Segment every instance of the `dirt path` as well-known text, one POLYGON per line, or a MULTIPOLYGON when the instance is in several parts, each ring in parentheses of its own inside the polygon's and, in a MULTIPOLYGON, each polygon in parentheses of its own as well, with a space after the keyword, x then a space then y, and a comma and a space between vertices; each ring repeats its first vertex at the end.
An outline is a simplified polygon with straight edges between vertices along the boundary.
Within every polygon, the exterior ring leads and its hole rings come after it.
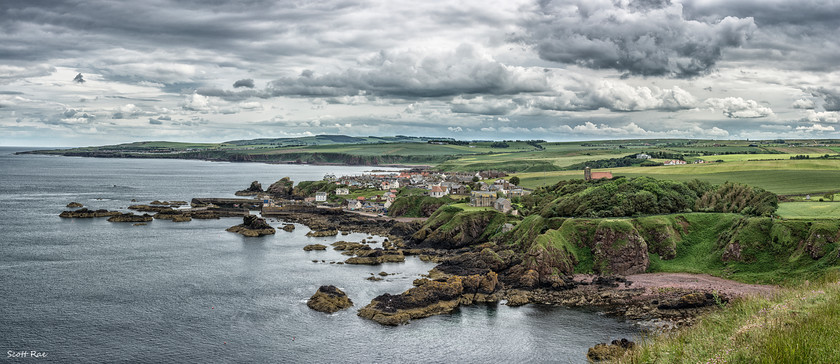
MULTIPOLYGON (((728 296, 765 295, 773 293, 777 288, 776 286, 768 285, 747 284, 712 276, 705 274, 675 273, 646 273, 626 276, 625 278, 632 283, 629 287, 622 286, 618 289, 625 289, 644 288, 649 291, 659 288, 675 288, 691 290, 708 291, 716 291, 728 296)), ((594 276, 588 275, 576 275, 574 280, 590 280, 594 276)))

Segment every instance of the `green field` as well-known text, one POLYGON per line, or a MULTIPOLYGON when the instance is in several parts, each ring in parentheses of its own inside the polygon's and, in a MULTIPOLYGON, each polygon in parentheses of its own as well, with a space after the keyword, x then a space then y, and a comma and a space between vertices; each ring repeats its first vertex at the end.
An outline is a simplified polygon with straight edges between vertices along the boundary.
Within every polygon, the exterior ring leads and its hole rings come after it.
MULTIPOLYGON (((593 171, 610 171, 615 176, 637 177, 642 176, 680 181, 697 179, 715 184, 719 184, 727 181, 748 184, 782 195, 797 194, 821 194, 832 191, 840 191, 840 160, 832 159, 811 159, 803 160, 743 161, 739 162, 696 164, 676 166, 644 167, 629 167, 606 169, 597 169, 593 171)), ((524 187, 533 188, 553 184, 559 180, 583 178, 583 171, 553 171, 553 172, 518 173, 524 187)))
POLYGON ((780 217, 792 219, 840 219, 840 202, 823 202, 813 201, 811 202, 792 202, 780 203, 777 212, 780 217))

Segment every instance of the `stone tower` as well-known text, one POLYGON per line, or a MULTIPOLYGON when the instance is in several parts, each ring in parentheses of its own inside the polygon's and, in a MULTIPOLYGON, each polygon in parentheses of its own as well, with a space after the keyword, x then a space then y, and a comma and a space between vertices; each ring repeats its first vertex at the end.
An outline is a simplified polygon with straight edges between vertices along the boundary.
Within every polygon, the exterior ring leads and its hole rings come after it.
POLYGON ((591 180, 591 171, 590 167, 586 166, 584 169, 584 179, 587 181, 591 180))

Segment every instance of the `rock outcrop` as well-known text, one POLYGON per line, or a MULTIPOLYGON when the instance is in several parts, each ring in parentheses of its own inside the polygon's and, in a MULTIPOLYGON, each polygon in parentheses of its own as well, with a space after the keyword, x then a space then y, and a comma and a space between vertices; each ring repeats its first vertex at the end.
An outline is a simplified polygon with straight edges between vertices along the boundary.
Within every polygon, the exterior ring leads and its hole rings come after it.
POLYGON ((327 247, 325 245, 319 244, 309 244, 311 245, 307 245, 302 249, 305 251, 310 251, 317 250, 321 251, 326 250, 327 247))
POLYGON ((135 205, 131 205, 127 208, 133 210, 143 212, 154 212, 156 213, 168 211, 173 211, 173 209, 167 205, 154 205, 156 206, 140 204, 136 204, 135 205))
POLYGON ((358 315, 364 318, 370 319, 384 325, 398 325, 406 323, 410 320, 448 313, 452 311, 460 305, 467 305, 482 302, 495 302, 499 300, 497 292, 499 285, 497 274, 493 272, 484 275, 462 276, 453 276, 444 281, 421 280, 416 283, 420 285, 398 295, 384 294, 373 299, 370 304, 359 310, 358 315))
POLYGON ((352 257, 346 260, 345 263, 350 264, 375 265, 393 262, 405 262, 405 257, 401 251, 397 250, 384 250, 380 248, 370 250, 368 246, 368 250, 357 250, 353 251, 358 255, 356 257, 352 257))
POLYGON ((182 211, 169 209, 171 210, 161 211, 154 215, 155 219, 167 220, 171 220, 173 222, 187 222, 193 220, 190 216, 182 211))
POLYGON ((286 224, 282 227, 282 231, 283 230, 287 232, 291 232, 295 230, 295 225, 293 224, 286 224))
POLYGON ((316 293, 307 301, 307 306, 312 309, 320 312, 329 313, 333 313, 353 306, 352 302, 343 291, 332 285, 320 287, 316 293))
POLYGON ((254 215, 248 215, 243 218, 243 224, 237 225, 226 229, 226 231, 240 234, 247 237, 257 237, 259 236, 275 234, 275 229, 270 226, 265 220, 254 215))
POLYGON ((257 195, 260 193, 264 192, 261 185, 258 181, 253 181, 250 186, 246 189, 235 192, 235 195, 240 196, 250 196, 257 195))
POLYGON ((283 178, 275 182, 269 186, 266 192, 277 198, 289 197, 292 195, 294 182, 288 177, 283 177, 283 178))
POLYGON ((597 273, 605 275, 626 275, 643 273, 647 270, 649 263, 648 249, 645 241, 631 223, 625 220, 605 220, 600 222, 595 233, 593 253, 594 259, 594 269, 597 273))
POLYGON ((76 202, 71 202, 67 204, 66 207, 71 208, 79 208, 83 207, 83 204, 76 202))
POLYGON ((588 350, 587 354, 587 358, 593 362, 608 361, 612 361, 617 360, 623 356, 627 351, 632 349, 635 347, 635 343, 624 338, 620 340, 613 340, 611 344, 601 343, 596 345, 588 350))
POLYGON ((119 215, 110 217, 107 221, 112 222, 128 222, 133 223, 148 222, 153 220, 152 216, 147 214, 139 215, 132 213, 126 213, 119 215))
POLYGON ((59 217, 64 218, 88 218, 109 217, 121 215, 122 213, 118 211, 111 211, 103 209, 94 210, 90 210, 86 208, 81 208, 81 209, 70 211, 64 211, 59 214, 59 217))
POLYGON ((338 230, 321 230, 317 231, 313 230, 306 234, 306 236, 311 237, 325 237, 334 236, 338 235, 338 230))

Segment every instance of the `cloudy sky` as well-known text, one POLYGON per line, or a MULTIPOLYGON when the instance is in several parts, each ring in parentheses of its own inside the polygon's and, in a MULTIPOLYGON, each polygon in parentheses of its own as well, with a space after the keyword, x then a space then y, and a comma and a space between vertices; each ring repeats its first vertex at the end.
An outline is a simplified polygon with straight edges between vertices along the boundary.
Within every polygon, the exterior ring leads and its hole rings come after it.
POLYGON ((49 0, 3 0, 0 4, 0 145, 57 146, 97 145, 141 140, 218 141, 246 138, 300 136, 318 134, 448 136, 463 139, 527 139, 566 140, 681 137, 724 139, 809 138, 840 138, 840 1, 710 0, 449 1, 337 0, 318 1, 228 0, 69 1, 49 0))

